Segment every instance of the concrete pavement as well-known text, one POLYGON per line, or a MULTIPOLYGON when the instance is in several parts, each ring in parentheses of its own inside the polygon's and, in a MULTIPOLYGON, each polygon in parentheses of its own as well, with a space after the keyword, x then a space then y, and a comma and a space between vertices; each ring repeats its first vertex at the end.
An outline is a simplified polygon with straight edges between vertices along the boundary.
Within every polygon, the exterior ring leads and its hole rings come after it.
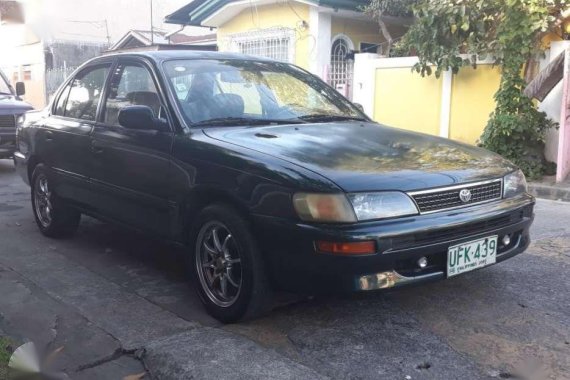
POLYGON ((74 239, 58 241, 44 238, 36 228, 29 203, 29 190, 16 175, 9 160, 0 160, 0 331, 20 343, 30 339, 46 353, 64 347, 52 365, 72 379, 121 379, 129 375, 141 374, 160 379, 247 379, 252 378, 299 379, 312 378, 353 379, 487 379, 497 378, 570 379, 570 283, 567 279, 570 268, 570 204, 547 201, 539 201, 533 233, 534 243, 527 253, 501 264, 443 282, 395 292, 348 298, 300 299, 280 307, 264 318, 246 323, 223 326, 207 316, 187 281, 181 262, 184 251, 143 236, 124 231, 86 217, 74 239))

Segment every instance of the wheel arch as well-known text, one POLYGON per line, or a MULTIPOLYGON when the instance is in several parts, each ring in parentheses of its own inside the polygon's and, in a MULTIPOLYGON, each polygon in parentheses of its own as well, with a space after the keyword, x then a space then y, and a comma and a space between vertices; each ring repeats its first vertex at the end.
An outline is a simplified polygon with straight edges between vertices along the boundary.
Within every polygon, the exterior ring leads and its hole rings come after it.
POLYGON ((189 237, 188 231, 193 227, 194 221, 201 210, 210 205, 218 203, 226 204, 236 210, 247 222, 251 221, 249 209, 245 202, 229 192, 218 188, 206 187, 199 187, 187 194, 179 208, 181 233, 188 239, 189 237))
POLYGON ((32 178, 35 167, 42 162, 38 156, 36 155, 32 155, 28 158, 27 165, 27 175, 30 185, 32 182, 32 178))

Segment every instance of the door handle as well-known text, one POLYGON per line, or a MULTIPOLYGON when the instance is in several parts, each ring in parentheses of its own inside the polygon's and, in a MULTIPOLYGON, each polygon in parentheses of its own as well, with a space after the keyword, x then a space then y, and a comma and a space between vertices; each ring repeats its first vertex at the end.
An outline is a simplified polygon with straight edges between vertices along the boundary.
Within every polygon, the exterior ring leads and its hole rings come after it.
POLYGON ((45 133, 45 140, 49 142, 53 141, 53 132, 48 131, 46 132, 45 133))

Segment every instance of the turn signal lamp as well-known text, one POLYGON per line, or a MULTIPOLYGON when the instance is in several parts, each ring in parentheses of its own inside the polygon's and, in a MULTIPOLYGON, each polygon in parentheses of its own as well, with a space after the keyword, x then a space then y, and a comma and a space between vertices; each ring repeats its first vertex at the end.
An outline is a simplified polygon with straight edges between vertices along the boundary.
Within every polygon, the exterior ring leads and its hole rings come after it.
POLYGON ((320 241, 316 241, 316 247, 318 252, 339 255, 344 255, 348 256, 353 255, 365 255, 374 254, 376 251, 376 246, 374 241, 352 242, 338 242, 320 241))

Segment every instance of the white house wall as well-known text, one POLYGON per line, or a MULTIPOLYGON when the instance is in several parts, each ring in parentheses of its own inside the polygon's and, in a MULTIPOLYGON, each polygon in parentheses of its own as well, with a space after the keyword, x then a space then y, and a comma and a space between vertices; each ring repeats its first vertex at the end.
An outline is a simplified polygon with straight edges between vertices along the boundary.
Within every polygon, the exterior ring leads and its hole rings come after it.
POLYGON ((332 19, 331 14, 320 11, 317 7, 311 7, 309 12, 310 20, 309 19, 310 34, 315 37, 315 45, 310 47, 309 57, 310 71, 314 74, 326 80, 326 70, 330 62, 330 58, 332 35, 331 37, 332 19))
MULTIPOLYGON (((559 123, 560 121, 562 94, 562 82, 561 80, 540 104, 539 109, 547 114, 549 118, 559 123)), ((545 155, 546 159, 552 162, 557 162, 559 134, 559 130, 553 129, 547 133, 545 155)), ((544 67, 558 56, 565 48, 570 47, 570 41, 561 41, 557 42, 552 42, 550 50, 541 64, 541 67, 544 67)))

